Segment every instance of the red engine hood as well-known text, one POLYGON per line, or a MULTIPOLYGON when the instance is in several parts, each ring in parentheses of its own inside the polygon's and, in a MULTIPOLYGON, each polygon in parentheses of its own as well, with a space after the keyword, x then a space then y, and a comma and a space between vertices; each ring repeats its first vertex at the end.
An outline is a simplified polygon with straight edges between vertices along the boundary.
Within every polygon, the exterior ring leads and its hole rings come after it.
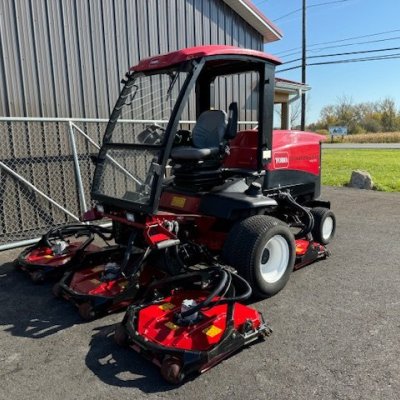
POLYGON ((282 149, 288 146, 300 146, 318 144, 326 140, 326 136, 310 132, 306 132, 295 130, 273 130, 273 150, 282 149))
MULTIPOLYGON (((310 132, 306 132, 293 130, 273 130, 272 158, 271 163, 265 168, 271 171, 286 169, 302 171, 315 175, 319 175, 320 171, 320 143, 326 139, 325 136, 310 132)), ((231 141, 230 146, 231 152, 224 162, 224 167, 242 168, 256 170, 257 166, 258 130, 248 130, 239 132, 235 138, 231 141)))

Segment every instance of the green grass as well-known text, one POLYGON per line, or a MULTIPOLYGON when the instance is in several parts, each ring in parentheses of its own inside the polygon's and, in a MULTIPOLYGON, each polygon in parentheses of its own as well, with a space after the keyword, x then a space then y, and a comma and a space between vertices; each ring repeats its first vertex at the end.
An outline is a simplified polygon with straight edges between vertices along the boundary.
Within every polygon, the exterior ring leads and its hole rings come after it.
POLYGON ((344 186, 349 183, 352 171, 357 169, 369 172, 371 174, 373 182, 377 190, 389 192, 400 192, 400 150, 366 150, 324 149, 322 153, 322 181, 323 185, 338 186, 344 186))

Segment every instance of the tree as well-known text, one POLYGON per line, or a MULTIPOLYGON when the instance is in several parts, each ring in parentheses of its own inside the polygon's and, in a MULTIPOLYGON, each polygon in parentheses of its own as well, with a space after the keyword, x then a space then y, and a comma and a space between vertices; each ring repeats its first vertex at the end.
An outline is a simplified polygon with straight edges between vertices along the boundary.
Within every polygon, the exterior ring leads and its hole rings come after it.
POLYGON ((374 132, 400 130, 400 112, 396 111, 396 106, 394 100, 389 98, 379 101, 354 104, 348 96, 343 96, 337 100, 337 104, 325 106, 321 111, 320 120, 313 126, 318 129, 327 129, 333 125, 343 125, 348 127, 349 133, 374 132))
POLYGON ((389 131, 394 131, 399 128, 396 125, 397 119, 397 115, 395 103, 393 99, 389 98, 386 98, 380 102, 381 121, 383 129, 386 131, 391 132, 389 131))

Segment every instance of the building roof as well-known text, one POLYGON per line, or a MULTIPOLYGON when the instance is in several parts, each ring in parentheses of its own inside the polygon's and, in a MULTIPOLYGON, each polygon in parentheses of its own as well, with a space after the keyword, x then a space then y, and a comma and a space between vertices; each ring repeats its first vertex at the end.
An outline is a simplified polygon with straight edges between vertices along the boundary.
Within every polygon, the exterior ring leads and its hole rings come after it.
POLYGON ((277 91, 289 93, 297 93, 299 90, 303 92, 310 90, 311 88, 309 85, 294 81, 276 77, 275 80, 275 88, 277 91))
POLYGON ((263 52, 249 49, 245 49, 233 46, 219 45, 209 45, 207 46, 199 46, 183 49, 165 54, 155 56, 141 60, 137 65, 130 68, 130 70, 139 71, 146 71, 162 69, 193 59, 209 56, 220 55, 229 55, 248 56, 261 59, 276 64, 281 64, 281 62, 278 58, 263 52))
POLYGON ((250 25, 262 35, 264 39, 264 43, 267 43, 279 40, 283 37, 283 35, 279 28, 268 19, 253 3, 251 0, 222 0, 227 4, 250 25))

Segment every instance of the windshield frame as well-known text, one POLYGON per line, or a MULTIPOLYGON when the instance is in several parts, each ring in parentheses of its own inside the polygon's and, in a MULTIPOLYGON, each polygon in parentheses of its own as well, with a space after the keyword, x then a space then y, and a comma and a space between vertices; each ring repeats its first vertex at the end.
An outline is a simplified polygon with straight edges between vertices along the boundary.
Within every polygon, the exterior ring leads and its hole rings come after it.
POLYGON ((159 200, 163 178, 165 173, 166 166, 173 143, 179 120, 190 92, 194 87, 198 76, 204 64, 204 60, 197 61, 193 60, 166 69, 147 72, 135 72, 129 74, 111 115, 105 131, 101 148, 98 155, 91 190, 92 199, 105 205, 127 210, 151 214, 155 212, 158 208, 159 200), (159 144, 125 143, 118 143, 112 142, 112 136, 128 96, 132 93, 132 89, 138 77, 147 76, 151 76, 171 72, 171 71, 182 72, 187 72, 187 76, 183 83, 173 108, 168 122, 166 127, 163 141, 159 144), (130 200, 109 196, 98 191, 104 169, 108 150, 111 149, 154 150, 159 150, 158 160, 153 173, 153 179, 149 199, 147 203, 141 203, 130 200))

